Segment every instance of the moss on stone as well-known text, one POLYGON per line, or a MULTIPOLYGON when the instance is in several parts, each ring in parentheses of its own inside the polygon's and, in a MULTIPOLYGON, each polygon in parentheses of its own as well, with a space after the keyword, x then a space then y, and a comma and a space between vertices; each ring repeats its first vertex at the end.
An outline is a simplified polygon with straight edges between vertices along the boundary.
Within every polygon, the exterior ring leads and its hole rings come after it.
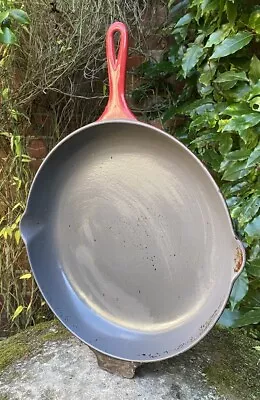
POLYGON ((71 336, 70 334, 57 320, 39 324, 0 342, 0 371, 1 371, 10 365, 19 360, 26 357, 36 351, 40 349, 43 343, 49 341, 54 341, 63 340, 71 336))
POLYGON ((227 396, 236 400, 253 400, 260 399, 260 353, 255 348, 259 342, 249 338, 243 334, 238 330, 231 330, 215 328, 206 340, 199 345, 201 351, 205 347, 206 354, 210 356, 210 360, 204 368, 204 372, 209 383, 215 387, 219 393, 227 396))

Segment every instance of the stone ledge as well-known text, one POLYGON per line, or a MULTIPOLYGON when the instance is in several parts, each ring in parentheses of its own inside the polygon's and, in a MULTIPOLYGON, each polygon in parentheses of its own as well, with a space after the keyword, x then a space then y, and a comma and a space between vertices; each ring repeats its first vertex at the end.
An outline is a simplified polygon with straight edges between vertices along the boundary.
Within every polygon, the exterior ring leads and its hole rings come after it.
POLYGON ((41 324, 22 333, 0 342, 0 400, 18 400, 22 399, 39 400, 69 400, 99 399, 110 400, 118 399, 169 400, 254 400, 260 399, 260 382, 259 378, 260 354, 255 347, 259 346, 259 342, 246 337, 239 331, 229 331, 216 328, 202 341, 191 350, 179 356, 166 361, 147 364, 139 367, 135 379, 129 380, 107 373, 99 368, 93 352, 85 345, 70 335, 59 323, 53 321, 48 323, 41 324))

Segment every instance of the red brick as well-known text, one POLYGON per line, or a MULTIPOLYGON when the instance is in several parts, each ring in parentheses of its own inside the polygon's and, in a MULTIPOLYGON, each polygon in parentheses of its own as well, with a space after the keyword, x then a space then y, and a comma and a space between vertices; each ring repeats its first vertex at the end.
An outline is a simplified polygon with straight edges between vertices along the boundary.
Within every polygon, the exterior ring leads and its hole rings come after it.
POLYGON ((131 55, 133 56, 129 56, 127 62, 127 70, 132 70, 136 68, 142 64, 145 60, 145 57, 142 55, 131 55))
POLYGON ((133 74, 128 73, 126 77, 126 90, 127 92, 131 92, 135 89, 139 87, 140 87, 141 83, 142 83, 142 79, 138 77, 133 74))
POLYGON ((36 173, 43 161, 42 159, 34 159, 36 160, 31 160, 30 163, 30 167, 32 172, 35 173, 36 173))
POLYGON ((44 158, 47 154, 47 150, 46 145, 43 139, 33 139, 30 143, 27 149, 28 154, 31 158, 40 159, 44 158))
POLYGON ((163 130, 163 126, 161 121, 160 119, 157 119, 149 121, 149 124, 159 129, 163 130))

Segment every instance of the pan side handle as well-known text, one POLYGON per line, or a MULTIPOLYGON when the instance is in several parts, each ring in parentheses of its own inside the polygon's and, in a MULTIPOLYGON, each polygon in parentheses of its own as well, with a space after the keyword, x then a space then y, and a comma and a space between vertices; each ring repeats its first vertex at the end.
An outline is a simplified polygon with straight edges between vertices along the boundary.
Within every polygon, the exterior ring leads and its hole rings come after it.
POLYGON ((235 237, 234 254, 234 266, 233 268, 234 272, 233 281, 235 281, 238 277, 242 271, 245 265, 246 259, 245 250, 242 243, 239 239, 235 237))
POLYGON ((126 26, 120 22, 115 22, 108 29, 106 37, 106 48, 109 83, 109 99, 106 107, 103 113, 99 119, 99 121, 106 120, 120 119, 137 120, 128 107, 125 98, 125 85, 126 67, 128 48, 128 34, 126 26), (116 55, 114 39, 114 34, 119 31, 120 37, 120 41, 118 54, 116 55))

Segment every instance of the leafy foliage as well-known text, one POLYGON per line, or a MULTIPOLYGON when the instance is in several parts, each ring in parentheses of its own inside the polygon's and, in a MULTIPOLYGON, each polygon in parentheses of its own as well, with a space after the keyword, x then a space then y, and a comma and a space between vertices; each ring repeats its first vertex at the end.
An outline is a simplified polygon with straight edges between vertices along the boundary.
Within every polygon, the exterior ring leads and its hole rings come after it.
MULTIPOLYGON (((164 60, 156 65, 157 72, 164 64, 164 76, 153 75, 154 86, 163 98, 167 98, 166 105, 160 109, 159 115, 166 127, 173 126, 173 134, 187 145, 203 162, 211 172, 224 194, 236 229, 246 248, 247 256, 247 266, 235 284, 231 294, 228 308, 223 316, 223 323, 228 326, 251 326, 260 323, 260 306, 259 297, 255 298, 253 294, 260 290, 260 173, 260 61, 258 57, 260 39, 259 35, 260 9, 257 3, 237 0, 207 1, 203 0, 192 0, 186 8, 180 7, 183 15, 174 16, 175 20, 165 32, 174 38, 175 44, 164 54, 164 60), (182 124, 178 123, 182 115, 182 124)), ((145 68, 144 78, 148 80, 151 76, 149 70, 145 68)), ((148 115, 152 118, 157 117, 159 113, 148 115)), ((155 68, 151 63, 149 68, 154 72, 155 68)), ((170 8, 174 7, 175 2, 171 1, 170 8)), ((144 90, 144 85, 135 92, 144 90)))
POLYGON ((27 14, 24 10, 20 9, 13 8, 9 8, 11 2, 7 0, 1 0, 0 3, 0 43, 7 45, 13 44, 17 43, 17 38, 15 32, 17 26, 22 25, 26 25, 30 23, 29 18, 27 14))

